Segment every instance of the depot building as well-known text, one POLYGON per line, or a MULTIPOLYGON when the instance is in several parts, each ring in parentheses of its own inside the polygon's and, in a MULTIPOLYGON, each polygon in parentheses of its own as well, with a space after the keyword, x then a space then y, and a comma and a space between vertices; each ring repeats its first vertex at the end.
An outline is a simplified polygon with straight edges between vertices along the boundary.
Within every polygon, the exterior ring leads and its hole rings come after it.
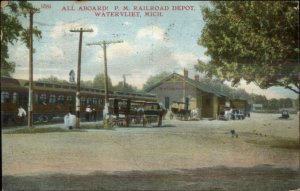
POLYGON ((163 103, 166 109, 171 109, 171 103, 178 101, 182 101, 188 103, 188 109, 192 110, 195 109, 200 109, 201 113, 201 118, 217 118, 221 108, 225 106, 226 99, 226 95, 219 91, 214 90, 210 87, 205 84, 200 80, 199 75, 195 75, 194 78, 188 78, 188 70, 184 70, 184 76, 174 73, 157 83, 145 90, 150 93, 156 94, 159 102, 163 103))

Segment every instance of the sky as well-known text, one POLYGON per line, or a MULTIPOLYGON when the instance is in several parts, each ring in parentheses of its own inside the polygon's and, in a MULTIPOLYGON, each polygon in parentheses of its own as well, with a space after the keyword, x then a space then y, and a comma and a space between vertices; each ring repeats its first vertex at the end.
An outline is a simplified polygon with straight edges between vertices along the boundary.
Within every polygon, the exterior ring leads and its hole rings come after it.
MULTIPOLYGON (((126 75, 126 82, 141 89, 148 78, 163 71, 183 74, 183 68, 188 69, 191 79, 197 73, 194 68, 198 60, 208 62, 211 58, 205 54, 206 49, 196 43, 201 35, 202 28, 205 24, 202 18, 201 11, 201 6, 206 6, 210 3, 203 1, 163 1, 157 2, 125 1, 30 1, 36 8, 41 8, 39 13, 34 14, 33 25, 42 31, 42 39, 34 39, 33 46, 35 50, 33 58, 33 76, 34 80, 51 76, 55 76, 61 79, 69 80, 69 70, 74 70, 77 76, 77 71, 79 36, 79 32, 70 32, 71 29, 93 29, 93 32, 87 32, 83 33, 81 65, 81 80, 93 80, 96 74, 104 73, 104 59, 102 46, 96 45, 86 45, 90 43, 95 43, 103 41, 116 41, 120 40, 124 42, 108 44, 107 57, 108 73, 114 85, 123 80, 123 75, 126 75)), ((13 77, 20 79, 28 79, 28 68, 29 52, 25 45, 19 42, 9 48, 10 60, 16 61, 16 70, 13 77)), ((289 90, 273 87, 266 90, 262 90, 252 83, 248 85, 242 81, 238 88, 243 88, 248 92, 264 95, 268 98, 284 98, 288 97, 296 99, 298 95, 289 90)), ((29 18, 21 20, 24 26, 29 26, 29 18)))

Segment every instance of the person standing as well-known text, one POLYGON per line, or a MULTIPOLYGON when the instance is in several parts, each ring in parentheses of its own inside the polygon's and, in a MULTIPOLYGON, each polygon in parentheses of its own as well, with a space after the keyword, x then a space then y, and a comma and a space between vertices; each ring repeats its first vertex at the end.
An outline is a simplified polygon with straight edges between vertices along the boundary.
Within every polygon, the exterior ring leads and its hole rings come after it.
POLYGON ((19 106, 18 111, 18 115, 17 116, 23 121, 24 121, 26 117, 26 113, 25 109, 21 106, 19 106))
POLYGON ((92 111, 92 120, 96 121, 96 113, 97 113, 95 108, 93 108, 92 111))
POLYGON ((92 110, 91 109, 89 104, 86 109, 86 115, 85 113, 86 121, 90 121, 90 118, 92 110))

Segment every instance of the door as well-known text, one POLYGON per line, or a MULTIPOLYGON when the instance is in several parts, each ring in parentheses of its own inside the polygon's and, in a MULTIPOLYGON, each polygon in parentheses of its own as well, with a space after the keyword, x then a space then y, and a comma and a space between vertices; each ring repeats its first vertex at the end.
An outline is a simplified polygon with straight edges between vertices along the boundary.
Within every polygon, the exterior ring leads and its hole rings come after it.
POLYGON ((165 97, 165 108, 168 109, 169 109, 170 102, 170 98, 169 97, 165 97))

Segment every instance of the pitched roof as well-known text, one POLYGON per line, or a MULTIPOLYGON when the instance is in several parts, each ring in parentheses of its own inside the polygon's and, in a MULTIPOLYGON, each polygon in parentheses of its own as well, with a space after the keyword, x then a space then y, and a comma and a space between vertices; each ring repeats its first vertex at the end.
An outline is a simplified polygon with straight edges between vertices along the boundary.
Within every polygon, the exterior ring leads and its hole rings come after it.
POLYGON ((184 81, 190 85, 204 92, 210 93, 215 95, 219 97, 226 97, 228 96, 224 93, 218 90, 213 88, 214 87, 209 86, 201 81, 199 81, 188 78, 176 73, 173 73, 164 79, 150 87, 145 91, 148 92, 159 86, 165 82, 169 80, 173 77, 177 77, 184 81))

